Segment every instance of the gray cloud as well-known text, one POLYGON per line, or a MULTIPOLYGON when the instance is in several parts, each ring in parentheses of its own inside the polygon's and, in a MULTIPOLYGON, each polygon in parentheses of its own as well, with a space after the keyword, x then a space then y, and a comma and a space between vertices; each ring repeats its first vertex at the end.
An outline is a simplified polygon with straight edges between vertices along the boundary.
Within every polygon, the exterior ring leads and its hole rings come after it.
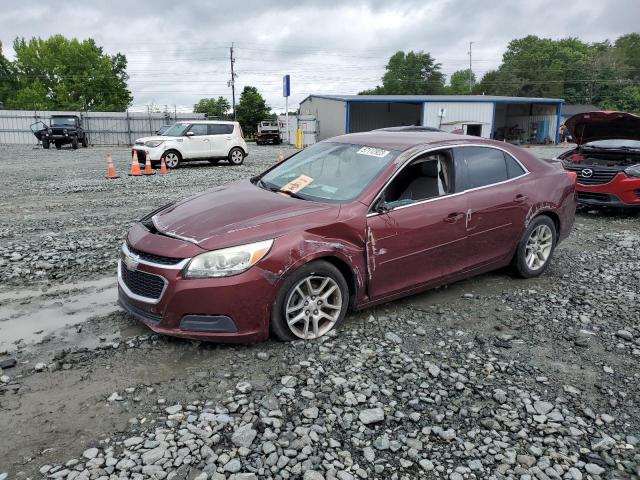
POLYGON ((575 0, 569 4, 550 0, 523 2, 496 0, 490 3, 473 0, 373 0, 356 2, 304 0, 260 1, 215 1, 199 0, 184 2, 161 0, 146 2, 114 0, 79 3, 51 2, 44 4, 6 4, 0 13, 0 39, 7 54, 12 55, 10 46, 15 36, 44 37, 57 33, 81 39, 91 37, 109 53, 123 52, 129 60, 130 85, 136 106, 151 103, 189 106, 203 96, 230 95, 228 49, 232 41, 236 46, 237 93, 246 85, 256 85, 273 108, 282 108, 281 75, 292 74, 292 97, 289 105, 294 105, 310 93, 353 93, 378 84, 389 56, 397 50, 423 50, 431 52, 449 74, 468 65, 468 41, 474 41, 474 70, 478 76, 498 65, 509 40, 531 34, 555 38, 575 36, 587 41, 613 40, 621 34, 636 31, 640 10, 639 0, 616 0, 598 3, 588 0, 575 0))

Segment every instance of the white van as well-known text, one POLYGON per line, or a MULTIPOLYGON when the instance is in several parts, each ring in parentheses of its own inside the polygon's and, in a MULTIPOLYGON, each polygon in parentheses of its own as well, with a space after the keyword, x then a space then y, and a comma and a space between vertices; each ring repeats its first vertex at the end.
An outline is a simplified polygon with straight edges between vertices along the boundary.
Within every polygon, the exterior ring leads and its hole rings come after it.
POLYGON ((244 140, 242 130, 238 122, 224 121, 203 120, 201 121, 186 121, 176 123, 161 135, 154 136, 137 139, 132 151, 137 153, 139 162, 144 163, 148 155, 152 164, 158 164, 164 157, 167 168, 176 168, 183 162, 195 160, 209 160, 212 164, 225 159, 232 165, 241 165, 248 154, 247 144, 244 140))

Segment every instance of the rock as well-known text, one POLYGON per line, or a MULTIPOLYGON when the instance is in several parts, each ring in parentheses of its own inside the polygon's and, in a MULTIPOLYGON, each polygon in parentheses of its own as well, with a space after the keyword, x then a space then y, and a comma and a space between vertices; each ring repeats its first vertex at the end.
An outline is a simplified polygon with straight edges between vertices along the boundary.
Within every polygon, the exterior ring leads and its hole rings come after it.
POLYGON ((385 416, 383 408, 374 408, 360 411, 359 416, 360 421, 365 425, 367 425, 384 421, 385 416))
POLYGON ((240 471, 241 467, 241 462, 237 459, 236 458, 229 460, 224 466, 224 471, 227 472, 232 473, 236 473, 240 471))
POLYGON ((288 375, 287 376, 283 376, 281 379, 281 384, 285 387, 289 388, 293 388, 297 385, 297 381, 296 377, 288 375))
POLYGON ((133 446, 138 445, 144 442, 144 439, 141 437, 132 437, 125 439, 123 443, 126 448, 132 447, 133 446))
POLYGON ((36 363, 34 366, 34 370, 37 372, 41 372, 45 370, 47 367, 48 366, 44 363, 36 363))
POLYGON ((553 410, 554 406, 552 403, 544 401, 538 401, 534 402, 533 406, 537 413, 541 415, 545 415, 553 410))
POLYGON ((365 447, 364 449, 363 447, 363 455, 368 462, 373 463, 375 459, 375 452, 373 448, 369 447, 365 447))
POLYGON ((251 392, 253 387, 252 387, 251 383, 244 381, 239 383, 236 386, 236 390, 241 393, 245 394, 251 392))
POLYGON ((141 458, 144 465, 150 465, 154 464, 164 457, 165 451, 163 447, 157 447, 144 453, 143 453, 141 458))
POLYGON ((208 480, 208 474, 205 472, 201 472, 201 473, 196 476, 195 476, 193 480, 208 480))
POLYGON ((83 457, 90 460, 91 459, 95 458, 99 454, 99 450, 96 448, 89 448, 82 453, 83 457))
POLYGON ((319 415, 319 409, 316 407, 312 407, 310 408, 304 409, 302 412, 303 416, 309 419, 317 419, 319 415))
POLYGON ((108 397, 107 401, 109 402, 122 401, 123 399, 124 398, 117 393, 119 392, 114 392, 108 397))
POLYGON ((178 404, 171 406, 165 408, 165 412, 169 415, 174 415, 182 411, 183 408, 182 405, 178 404))
POLYGON ((260 360, 266 361, 267 360, 271 357, 270 356, 267 352, 259 352, 256 354, 256 358, 260 360))
POLYGON ((430 471, 434 469, 434 465, 430 460, 426 459, 423 459, 418 462, 421 468, 425 471, 430 471))
POLYGON ((600 475, 605 472, 605 469, 596 464, 592 463, 586 463, 585 468, 586 472, 592 475, 600 475))
POLYGON ((623 330, 619 330, 616 332, 616 336, 627 341, 633 341, 634 338, 632 333, 626 330, 621 329, 623 330))
POLYGON ((450 441, 456 438, 456 431, 453 429, 446 429, 448 430, 439 431, 438 436, 444 440, 449 441, 450 441))
POLYGON ((402 343, 402 339, 396 334, 392 332, 386 332, 385 335, 385 339, 392 342, 396 344, 400 344, 402 343))
POLYGON ((236 446, 241 447, 249 448, 253 442, 257 434, 257 431, 253 429, 253 424, 246 424, 236 429, 231 438, 231 440, 236 446))
POLYGON ((317 471, 313 470, 306 470, 303 476, 303 480, 325 480, 325 478, 323 474, 317 471))

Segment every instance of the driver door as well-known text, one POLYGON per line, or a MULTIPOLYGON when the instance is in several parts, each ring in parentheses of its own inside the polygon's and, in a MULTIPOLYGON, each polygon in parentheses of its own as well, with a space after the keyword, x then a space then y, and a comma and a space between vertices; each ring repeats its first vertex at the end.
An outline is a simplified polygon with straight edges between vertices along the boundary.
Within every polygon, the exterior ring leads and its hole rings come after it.
POLYGON ((185 152, 188 158, 208 158, 211 154, 210 140, 208 136, 207 124, 192 124, 185 134, 185 138, 183 143, 185 152), (193 132, 193 136, 189 134, 193 132))
POLYGON ((375 211, 367 216, 367 255, 369 274, 369 295, 371 299, 378 299, 419 288, 464 270, 466 254, 466 233, 465 222, 467 206, 466 197, 455 192, 455 164, 452 150, 427 153, 408 163, 385 188, 375 211))

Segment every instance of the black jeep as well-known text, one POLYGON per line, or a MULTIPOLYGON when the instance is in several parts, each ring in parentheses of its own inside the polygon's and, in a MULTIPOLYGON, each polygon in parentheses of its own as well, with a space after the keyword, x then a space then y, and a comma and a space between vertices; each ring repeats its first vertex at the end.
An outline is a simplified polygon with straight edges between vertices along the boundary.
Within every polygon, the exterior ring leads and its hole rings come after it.
POLYGON ((42 142, 43 148, 48 149, 52 142, 58 150, 62 145, 70 143, 73 149, 77 149, 80 143, 83 147, 88 147, 88 139, 87 134, 82 127, 82 121, 78 116, 72 115, 52 115, 49 127, 41 121, 35 123, 31 125, 31 129, 38 140, 42 142))

